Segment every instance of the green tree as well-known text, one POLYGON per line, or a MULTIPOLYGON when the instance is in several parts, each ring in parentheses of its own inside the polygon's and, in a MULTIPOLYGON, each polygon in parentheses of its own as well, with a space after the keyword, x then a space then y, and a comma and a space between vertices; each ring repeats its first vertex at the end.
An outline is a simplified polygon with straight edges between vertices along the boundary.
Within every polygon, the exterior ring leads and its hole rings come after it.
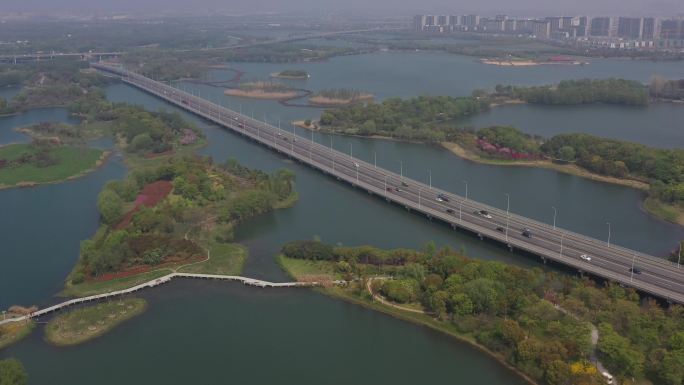
POLYGON ((120 218, 121 216, 123 204, 122 201, 116 193, 109 189, 105 189, 99 194, 98 199, 98 208, 101 214, 103 222, 107 224, 112 224, 120 218))
POLYGON ((27 384, 28 377, 24 368, 20 361, 13 359, 6 359, 4 360, 0 360, 0 385, 23 385, 27 384))
POLYGON ((575 149, 571 146, 564 146, 559 149, 558 154, 559 158, 566 161, 571 161, 575 159, 575 155, 576 155, 575 149))
POLYGON ((599 351, 605 359, 606 364, 615 372, 622 376, 636 377, 643 373, 644 363, 644 354, 632 347, 628 339, 617 334, 611 325, 606 323, 599 324, 600 337, 597 347, 599 351))

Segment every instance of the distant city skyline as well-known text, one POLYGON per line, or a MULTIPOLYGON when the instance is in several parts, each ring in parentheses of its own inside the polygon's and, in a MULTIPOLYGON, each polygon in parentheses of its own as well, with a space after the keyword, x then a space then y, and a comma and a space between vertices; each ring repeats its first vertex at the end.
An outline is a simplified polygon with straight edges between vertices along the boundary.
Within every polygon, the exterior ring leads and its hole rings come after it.
POLYGON ((54 11, 78 13, 117 12, 165 12, 201 14, 218 11, 225 13, 248 13, 281 12, 310 14, 325 12, 353 13, 358 12, 398 16, 402 14, 425 13, 449 13, 458 11, 486 14, 505 13, 514 16, 541 16, 551 14, 633 15, 634 14, 659 16, 684 16, 684 2, 680 0, 576 0, 572 2, 550 2, 546 0, 519 0, 514 3, 504 0, 473 0, 454 2, 442 0, 425 0, 418 2, 414 0, 378 0, 370 2, 363 0, 253 0, 248 2, 217 0, 195 0, 191 2, 178 0, 120 0, 115 2, 102 0, 23 0, 3 5, 2 12, 49 12, 54 11))

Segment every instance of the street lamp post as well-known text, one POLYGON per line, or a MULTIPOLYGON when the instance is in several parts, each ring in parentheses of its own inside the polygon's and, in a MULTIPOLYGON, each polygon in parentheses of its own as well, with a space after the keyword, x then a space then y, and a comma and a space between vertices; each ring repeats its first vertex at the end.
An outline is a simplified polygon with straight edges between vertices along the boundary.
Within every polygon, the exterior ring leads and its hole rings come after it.
POLYGON ((384 192, 386 198, 387 196, 387 181, 388 175, 385 175, 384 178, 384 192))
POLYGON ((553 224, 553 228, 555 231, 556 227, 556 222, 557 210, 556 208, 552 206, 553 211, 554 209, 553 224))
POLYGON ((682 242, 680 242, 678 257, 678 259, 677 266, 679 270, 680 267, 681 256, 682 248, 682 242))
POLYGON ((561 233, 560 248, 559 257, 561 257, 562 259, 563 253, 563 245, 564 233, 561 233))
POLYGON ((350 159, 353 159, 353 143, 349 143, 350 147, 350 159))
POLYGON ((355 163, 356 173, 356 179, 358 185, 359 179, 359 164, 357 163, 355 163))
POLYGON ((432 189, 432 174, 431 169, 426 170, 428 171, 429 177, 429 187, 431 191, 432 189))
POLYGON ((309 148, 309 156, 311 160, 312 158, 312 148, 314 144, 314 134, 312 129, 311 131, 311 140, 309 148))
POLYGON ((630 278, 630 282, 633 282, 634 270, 635 261, 636 257, 636 253, 633 253, 633 257, 632 264, 630 271, 631 273, 630 278))
POLYGON ((468 198, 468 181, 464 180, 463 182, 465 185, 465 199, 467 202, 468 198))
POLYGON ((374 151, 374 168, 377 168, 377 153, 378 152, 374 151))
POLYGON ((400 178, 402 182, 403 180, 403 162, 402 160, 398 160, 398 161, 400 164, 400 178))
POLYGON ((608 232, 607 247, 610 248, 611 232, 611 224, 610 222, 606 222, 608 226, 608 232))
POLYGON ((506 243, 508 240, 509 220, 510 197, 509 193, 504 193, 505 196, 506 194, 507 200, 506 220, 506 230, 505 235, 506 243))

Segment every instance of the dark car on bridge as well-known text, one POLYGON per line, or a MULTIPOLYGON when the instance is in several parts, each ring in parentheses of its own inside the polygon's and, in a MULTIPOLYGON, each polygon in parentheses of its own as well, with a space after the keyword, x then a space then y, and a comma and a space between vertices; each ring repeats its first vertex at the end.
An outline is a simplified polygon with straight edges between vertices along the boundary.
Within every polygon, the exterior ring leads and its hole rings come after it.
POLYGON ((533 237, 532 236, 531 230, 527 228, 524 228, 521 234, 526 237, 529 238, 533 237))
POLYGON ((450 214, 454 214, 455 212, 453 209, 449 208, 445 210, 447 211, 446 212, 450 214))
POLYGON ((635 274, 641 274, 642 272, 642 270, 638 267, 631 267, 628 271, 635 274))

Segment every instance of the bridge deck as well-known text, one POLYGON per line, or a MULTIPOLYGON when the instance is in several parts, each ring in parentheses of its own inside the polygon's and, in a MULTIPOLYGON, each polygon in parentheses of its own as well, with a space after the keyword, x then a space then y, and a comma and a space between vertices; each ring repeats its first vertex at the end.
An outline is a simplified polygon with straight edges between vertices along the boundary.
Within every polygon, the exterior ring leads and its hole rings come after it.
POLYGON ((511 248, 523 250, 568 266, 674 302, 684 303, 684 272, 671 262, 591 238, 587 236, 546 224, 465 198, 453 193, 432 187, 381 168, 309 140, 172 87, 120 68, 99 64, 92 64, 95 68, 120 77, 123 81, 195 114, 249 138, 276 151, 377 196, 446 223, 455 228, 460 228, 500 242, 511 248), (526 237, 519 231, 524 228, 530 229, 534 236, 526 237), (488 211, 492 218, 486 218, 475 213, 481 210, 488 211), (642 274, 634 274, 629 270, 635 266, 642 270, 642 274), (587 262, 579 257, 584 254, 590 255, 593 261, 587 262), (448 199, 440 201, 435 199, 440 193, 448 199))

